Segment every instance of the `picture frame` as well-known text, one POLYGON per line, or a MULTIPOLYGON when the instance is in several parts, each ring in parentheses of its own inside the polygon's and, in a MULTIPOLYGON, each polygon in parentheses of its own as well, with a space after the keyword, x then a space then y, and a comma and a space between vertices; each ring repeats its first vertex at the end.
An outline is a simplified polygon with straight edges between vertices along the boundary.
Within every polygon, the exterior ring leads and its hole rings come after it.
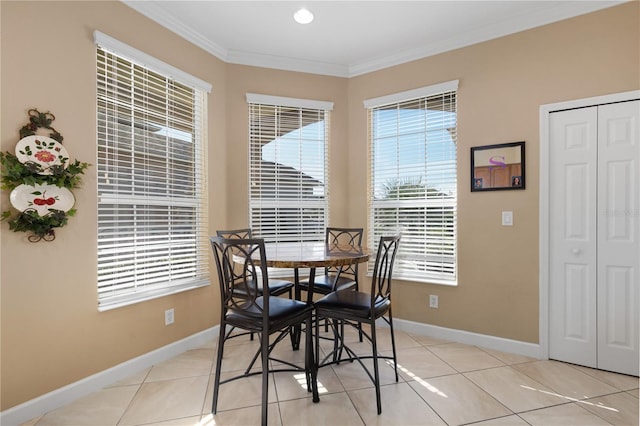
POLYGON ((471 147, 471 156, 470 160, 471 172, 471 192, 475 192, 505 190, 525 190, 525 141, 514 142, 475 147, 471 147))

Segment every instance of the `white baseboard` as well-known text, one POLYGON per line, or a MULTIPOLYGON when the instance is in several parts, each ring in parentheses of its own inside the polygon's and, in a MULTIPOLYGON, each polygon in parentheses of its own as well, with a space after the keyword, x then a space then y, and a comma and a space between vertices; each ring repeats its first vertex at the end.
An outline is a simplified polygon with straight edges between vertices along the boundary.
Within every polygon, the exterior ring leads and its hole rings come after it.
POLYGON ((16 426, 70 403, 77 399, 104 388, 159 363, 174 357, 186 351, 200 347, 218 336, 219 325, 211 328, 165 346, 73 383, 1 412, 0 413, 0 425, 7 426, 16 426))
POLYGON ((544 358, 541 354, 540 344, 536 344, 469 332, 465 331, 441 327, 432 325, 394 318, 394 328, 406 332, 445 340, 477 346, 504 352, 522 355, 538 359, 544 358))

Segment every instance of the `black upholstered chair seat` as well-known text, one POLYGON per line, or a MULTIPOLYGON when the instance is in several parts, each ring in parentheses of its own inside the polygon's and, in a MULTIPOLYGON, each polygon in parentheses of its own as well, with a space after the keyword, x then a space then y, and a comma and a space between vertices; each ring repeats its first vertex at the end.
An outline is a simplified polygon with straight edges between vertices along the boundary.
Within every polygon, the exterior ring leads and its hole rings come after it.
MULTIPOLYGON (((269 303, 268 324, 268 329, 282 329, 288 325, 303 322, 305 318, 313 308, 312 306, 300 301, 275 297, 270 299, 269 303)), ((263 297, 260 297, 255 300, 255 304, 247 307, 236 313, 233 308, 229 308, 226 320, 228 324, 248 330, 259 332, 263 330, 263 316, 262 312, 263 302, 263 297)))
MULTIPOLYGON (((315 304, 317 313, 321 316, 329 316, 335 318, 354 319, 352 320, 365 319, 369 319, 372 311, 371 306, 371 295, 367 293, 348 290, 343 290, 330 293, 319 300, 315 304)), ((374 306, 373 313, 376 318, 386 313, 390 305, 390 299, 378 297, 374 302, 374 306)))

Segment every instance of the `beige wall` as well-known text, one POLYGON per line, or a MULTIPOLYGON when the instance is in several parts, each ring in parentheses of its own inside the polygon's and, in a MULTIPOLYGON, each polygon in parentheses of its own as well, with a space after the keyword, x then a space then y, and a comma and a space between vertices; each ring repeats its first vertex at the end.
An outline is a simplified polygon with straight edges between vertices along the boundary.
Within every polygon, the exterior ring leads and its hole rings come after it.
MULTIPOLYGON (((640 88, 639 6, 636 2, 351 79, 345 79, 225 64, 117 2, 4 2, 0 3, 2 41, 0 150, 11 151, 19 139, 18 130, 26 121, 26 111, 33 106, 56 114, 55 127, 64 135, 66 149, 79 160, 95 163, 95 52, 91 33, 97 29, 213 84, 209 102, 210 229, 245 225, 247 221, 247 112, 245 98, 247 92, 335 102, 331 138, 331 223, 367 226, 366 116, 362 100, 459 78, 459 285, 455 288, 397 281, 393 312, 399 318, 529 342, 538 342, 538 108, 542 104, 640 88), (527 190, 472 194, 469 189, 469 147, 521 140, 527 141, 527 190), (499 225, 501 210, 514 211, 514 227, 505 228, 499 225), (427 309, 428 294, 440 295, 440 310, 427 309)), ((28 244, 24 234, 9 232, 6 224, 1 224, 1 365, 2 411, 15 405, 217 324, 217 289, 213 286, 98 314, 96 300, 96 215, 95 170, 92 166, 84 179, 84 187, 76 192, 78 213, 51 243, 28 244), (174 306, 177 323, 165 328, 162 311, 174 306)), ((4 211, 8 206, 6 190, 0 198, 4 211)))
MULTIPOLYGON (((538 290, 539 107, 543 104, 640 89, 640 19, 639 2, 627 4, 384 70, 349 79, 349 153, 352 159, 366 157, 366 114, 361 102, 366 99, 451 80, 459 79, 458 102, 458 257, 459 275, 457 288, 396 281, 394 314, 402 319, 533 343, 538 343, 538 290), (526 140, 526 190, 520 191, 470 192, 470 147, 526 140), (501 227, 502 210, 514 211, 514 227, 501 227), (429 294, 439 295, 439 310, 427 308, 429 294)), ((350 171, 349 219, 352 225, 366 221, 365 162, 352 161, 355 167, 350 171)))
MULTIPOLYGON (((50 243, 28 243, 24 233, 10 232, 6 224, 1 224, 1 382, 3 410, 213 326, 218 320, 217 287, 211 286, 103 313, 97 312, 96 267, 96 166, 90 168, 83 179, 83 188, 75 191, 78 212, 50 243), (164 309, 175 308, 175 324, 164 327, 164 309)), ((92 33, 96 29, 211 83, 213 87, 209 100, 209 167, 210 193, 223 200, 226 196, 225 184, 225 64, 118 2, 11 2, 1 1, 1 44, 1 151, 12 151, 19 139, 18 129, 28 122, 27 109, 34 108, 55 113, 56 119, 53 125, 64 137, 64 145, 72 157, 95 164, 96 160, 96 56, 92 33)), ((212 209, 210 220, 211 226, 221 226, 225 220, 225 211, 212 209)), ((1 211, 8 210, 8 191, 3 191, 1 211)))

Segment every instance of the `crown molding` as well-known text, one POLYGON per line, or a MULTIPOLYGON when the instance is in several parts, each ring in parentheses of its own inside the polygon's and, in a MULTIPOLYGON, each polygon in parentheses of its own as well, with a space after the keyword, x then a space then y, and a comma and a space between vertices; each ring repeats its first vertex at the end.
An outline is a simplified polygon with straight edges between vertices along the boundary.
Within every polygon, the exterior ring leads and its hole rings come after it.
POLYGON ((227 49, 209 40, 193 29, 156 5, 156 2, 146 1, 120 0, 126 5, 159 24, 180 36, 186 40, 199 47, 218 58, 226 62, 226 58, 229 54, 227 49))
POLYGON ((344 65, 305 60, 293 58, 230 50, 227 56, 224 60, 229 63, 290 71, 325 75, 339 77, 350 77, 348 66, 344 65))
POLYGON ((593 12, 625 3, 630 0, 608 0, 587 2, 570 1, 564 2, 551 9, 547 9, 536 13, 527 13, 513 18, 508 21, 503 21, 484 26, 435 43, 431 43, 419 48, 402 51, 392 55, 371 60, 349 66, 348 78, 372 72, 446 52, 502 37, 593 12))
POLYGON ((120 0, 125 4, 145 16, 227 63, 299 72, 348 78, 372 72, 494 39, 566 19, 622 4, 633 0, 573 1, 564 1, 549 9, 533 13, 524 13, 507 21, 495 22, 476 29, 464 32, 453 37, 413 49, 409 49, 355 64, 336 64, 227 49, 207 39, 201 34, 162 9, 153 1, 120 0))

